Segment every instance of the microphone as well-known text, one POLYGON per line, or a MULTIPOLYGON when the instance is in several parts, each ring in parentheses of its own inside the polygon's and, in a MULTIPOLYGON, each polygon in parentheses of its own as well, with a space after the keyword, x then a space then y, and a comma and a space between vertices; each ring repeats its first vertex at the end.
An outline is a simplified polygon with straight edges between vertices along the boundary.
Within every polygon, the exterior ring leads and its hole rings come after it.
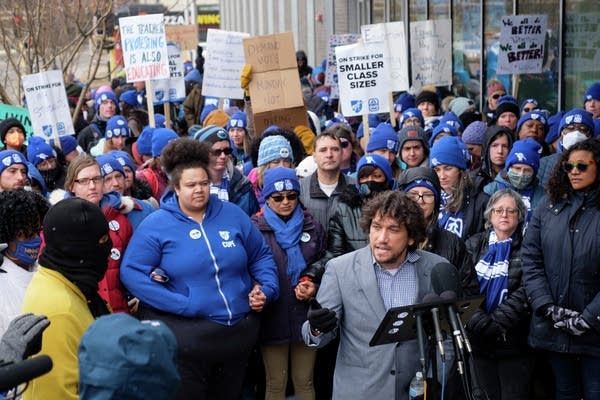
POLYGON ((432 268, 430 280, 434 292, 439 295, 445 291, 453 291, 458 299, 463 297, 462 286, 458 271, 453 265, 447 262, 442 263, 438 263, 432 268))
MULTIPOLYGON (((457 315, 452 304, 448 304, 447 307, 448 318, 452 329, 452 333, 455 338, 460 351, 463 352, 463 341, 461 332, 458 320, 457 315)), ((447 290, 441 293, 439 297, 443 300, 449 300, 455 302, 457 297, 455 292, 447 290)))
POLYGON ((51 358, 46 355, 41 355, 36 357, 35 357, 18 362, 5 365, 0 367, 0 392, 6 391, 18 386, 19 384, 24 383, 45 374, 51 370, 53 366, 51 358))
MULTIPOLYGON (((441 360, 445 363, 445 352, 443 344, 443 337, 441 332, 439 314, 439 309, 436 305, 435 307, 430 308, 431 313, 434 327, 435 336, 441 360)), ((424 296, 423 302, 427 303, 432 302, 432 303, 440 301, 440 297, 434 293, 430 293, 424 296)))
POLYGON ((425 335, 423 326, 422 315, 423 311, 417 311, 415 316, 416 318, 417 332, 417 336, 419 352, 420 356, 421 370, 424 372, 426 368, 425 353, 425 342, 424 337, 425 335))

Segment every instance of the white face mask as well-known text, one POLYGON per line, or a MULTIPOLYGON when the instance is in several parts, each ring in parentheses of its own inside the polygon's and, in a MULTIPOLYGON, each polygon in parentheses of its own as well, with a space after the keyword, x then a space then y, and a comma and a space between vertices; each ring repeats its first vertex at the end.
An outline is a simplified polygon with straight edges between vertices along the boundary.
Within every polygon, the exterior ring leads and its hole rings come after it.
POLYGON ((562 141, 562 145, 565 150, 569 149, 572 145, 587 139, 589 138, 584 134, 579 131, 573 131, 568 133, 563 137, 562 141))

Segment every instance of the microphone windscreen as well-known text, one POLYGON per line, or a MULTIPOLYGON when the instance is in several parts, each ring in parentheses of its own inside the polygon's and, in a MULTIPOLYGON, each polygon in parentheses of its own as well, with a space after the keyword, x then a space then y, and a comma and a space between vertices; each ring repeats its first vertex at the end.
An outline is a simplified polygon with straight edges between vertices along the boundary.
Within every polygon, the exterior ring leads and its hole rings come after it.
POLYGON ((42 355, 36 357, 9 364, 0 368, 0 392, 9 390, 21 384, 43 375, 51 370, 53 365, 51 358, 46 355, 42 355))
POLYGON ((457 298, 456 292, 449 290, 446 291, 442 292, 439 296, 442 300, 455 301, 457 298))
POLYGON ((437 294, 433 293, 429 293, 425 295, 423 299, 423 303, 427 303, 436 302, 440 300, 440 298, 437 294))
POLYGON ((458 271, 452 264, 447 262, 443 263, 438 263, 432 268, 430 280, 432 287, 435 293, 439 294, 446 291, 453 291, 459 298, 463 296, 461 283, 458 271))

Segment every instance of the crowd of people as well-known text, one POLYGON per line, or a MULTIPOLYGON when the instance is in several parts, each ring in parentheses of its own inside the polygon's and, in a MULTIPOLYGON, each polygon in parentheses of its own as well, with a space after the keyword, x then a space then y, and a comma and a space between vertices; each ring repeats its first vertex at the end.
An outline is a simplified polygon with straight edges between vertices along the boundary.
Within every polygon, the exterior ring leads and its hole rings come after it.
MULTIPOLYGON (((464 324, 473 348, 474 399, 600 399, 600 187, 600 82, 587 87, 580 107, 550 115, 533 99, 514 99, 495 78, 488 82, 483 113, 466 97, 455 97, 445 89, 425 86, 417 93, 396 93, 393 112, 360 119, 342 116, 323 81, 323 68, 309 68, 304 51, 296 57, 307 111, 306 124, 293 127, 270 126, 262 132, 255 131, 248 88, 252 69, 243 68, 240 84, 247 96, 223 109, 201 93, 202 65, 186 67, 186 99, 168 115, 157 113, 149 124, 144 85, 117 80, 91 91, 75 136, 64 136, 56 144, 28 134, 19 119, 0 120, 0 264, 0 333, 7 336, 0 346, 0 361, 17 362, 32 351, 14 353, 14 320, 24 313, 44 316, 43 337, 38 351, 53 358, 53 369, 17 390, 26 399, 154 398, 159 399, 286 399, 407 399, 410 381, 421 368, 416 339, 372 347, 369 343, 388 309, 422 303, 432 291, 431 274, 435 264, 452 263, 465 296, 484 296, 480 306, 464 324)), ((467 398, 457 378, 454 353, 448 349, 449 368, 438 377, 447 399, 467 398)))

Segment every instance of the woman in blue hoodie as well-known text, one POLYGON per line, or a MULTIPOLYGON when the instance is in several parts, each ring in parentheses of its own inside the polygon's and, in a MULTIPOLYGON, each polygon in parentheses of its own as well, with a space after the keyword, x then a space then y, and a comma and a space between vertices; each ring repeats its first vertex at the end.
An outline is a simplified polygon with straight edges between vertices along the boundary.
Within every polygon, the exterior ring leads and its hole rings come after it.
POLYGON ((158 319, 163 321, 173 330, 178 340, 179 349, 178 362, 183 383, 177 399, 232 399, 239 398, 244 377, 244 369, 250 352, 258 337, 259 321, 255 312, 260 312, 267 303, 277 299, 279 292, 277 271, 272 255, 261 234, 244 211, 234 204, 220 201, 216 195, 210 195, 210 182, 208 173, 209 147, 189 138, 180 138, 169 144, 161 155, 162 166, 171 178, 171 187, 162 198, 161 208, 146 218, 140 225, 132 238, 122 264, 121 277, 124 284, 141 302, 138 316, 142 319, 158 319))

